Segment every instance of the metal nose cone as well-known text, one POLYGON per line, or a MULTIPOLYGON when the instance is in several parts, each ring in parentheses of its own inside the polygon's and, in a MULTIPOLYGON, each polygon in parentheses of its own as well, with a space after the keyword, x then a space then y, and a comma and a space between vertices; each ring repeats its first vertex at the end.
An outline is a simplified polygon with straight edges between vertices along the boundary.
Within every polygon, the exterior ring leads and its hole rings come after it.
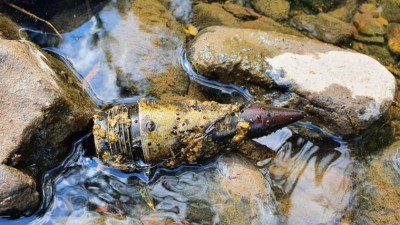
POLYGON ((248 134, 250 138, 260 137, 261 136, 279 129, 287 125, 295 122, 299 120, 304 118, 304 113, 301 111, 283 108, 272 107, 259 104, 250 105, 243 109, 240 115, 240 118, 250 123, 251 124, 251 128, 248 134))
POLYGON ((295 122, 304 118, 305 116, 304 112, 296 110, 289 109, 283 108, 269 108, 268 110, 270 115, 269 124, 269 130, 276 130, 295 122))

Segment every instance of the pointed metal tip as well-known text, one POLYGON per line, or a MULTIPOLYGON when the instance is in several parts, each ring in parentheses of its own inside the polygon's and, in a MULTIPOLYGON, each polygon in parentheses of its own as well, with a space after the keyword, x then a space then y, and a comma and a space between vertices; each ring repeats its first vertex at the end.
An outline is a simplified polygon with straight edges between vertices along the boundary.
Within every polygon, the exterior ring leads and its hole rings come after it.
POLYGON ((289 109, 283 108, 270 108, 271 113, 270 125, 270 129, 272 130, 276 130, 295 122, 304 118, 306 114, 302 111, 289 109))
POLYGON ((244 120, 251 122, 251 130, 249 133, 249 137, 258 137, 274 131, 284 127, 288 125, 304 118, 306 114, 302 111, 284 108, 266 106, 259 104, 254 104, 244 109, 240 116, 244 120))

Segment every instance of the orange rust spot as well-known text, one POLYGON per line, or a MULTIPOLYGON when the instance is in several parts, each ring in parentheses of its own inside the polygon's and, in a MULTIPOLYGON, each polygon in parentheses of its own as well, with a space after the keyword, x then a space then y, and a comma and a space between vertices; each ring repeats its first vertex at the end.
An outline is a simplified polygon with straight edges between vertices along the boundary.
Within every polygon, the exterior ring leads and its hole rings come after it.
POLYGON ((395 38, 391 39, 388 40, 388 45, 391 51, 397 54, 400 54, 400 36, 399 38, 395 38))
POLYGON ((386 18, 381 17, 377 18, 377 22, 382 25, 386 26, 390 23, 385 19, 386 18))
POLYGON ((108 212, 108 208, 106 207, 99 207, 98 209, 97 207, 95 211, 98 213, 103 213, 108 212))

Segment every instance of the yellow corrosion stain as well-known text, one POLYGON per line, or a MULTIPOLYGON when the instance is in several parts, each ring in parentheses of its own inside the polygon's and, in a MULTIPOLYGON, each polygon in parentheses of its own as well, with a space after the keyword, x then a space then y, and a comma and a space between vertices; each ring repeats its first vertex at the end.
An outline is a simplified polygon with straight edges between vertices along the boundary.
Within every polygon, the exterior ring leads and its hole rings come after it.
POLYGON ((97 130, 101 128, 101 126, 97 124, 96 124, 94 125, 93 126, 93 130, 97 130))
POLYGON ((186 27, 185 29, 184 27, 184 31, 187 36, 196 36, 198 34, 198 30, 197 29, 194 25, 190 24, 189 23, 186 27))
POLYGON ((118 137, 117 134, 113 133, 115 132, 110 132, 107 136, 107 141, 108 139, 109 143, 116 143, 118 141, 118 137))
POLYGON ((102 161, 105 162, 106 162, 112 158, 110 154, 108 152, 104 152, 102 155, 102 161))
POLYGON ((381 17, 377 18, 377 22, 382 25, 386 26, 390 23, 385 19, 386 18, 381 17))
POLYGON ((249 123, 245 121, 243 121, 238 123, 236 128, 237 130, 237 134, 232 138, 232 142, 239 142, 245 139, 248 131, 251 127, 249 123))
POLYGON ((122 124, 128 125, 126 126, 130 126, 132 122, 130 118, 129 117, 128 112, 125 112, 121 114, 121 119, 120 117, 122 124))
POLYGON ((103 129, 102 129, 100 125, 94 125, 93 128, 93 133, 94 137, 99 138, 105 138, 106 136, 106 131, 103 129))
POLYGON ((108 118, 108 122, 110 126, 111 127, 115 127, 116 123, 117 125, 118 119, 119 118, 108 118))
POLYGON ((114 163, 120 164, 122 162, 123 156, 121 155, 117 155, 113 161, 114 161, 114 163))
POLYGON ((388 40, 388 45, 391 51, 397 54, 400 54, 400 37, 398 38, 393 38, 388 40))

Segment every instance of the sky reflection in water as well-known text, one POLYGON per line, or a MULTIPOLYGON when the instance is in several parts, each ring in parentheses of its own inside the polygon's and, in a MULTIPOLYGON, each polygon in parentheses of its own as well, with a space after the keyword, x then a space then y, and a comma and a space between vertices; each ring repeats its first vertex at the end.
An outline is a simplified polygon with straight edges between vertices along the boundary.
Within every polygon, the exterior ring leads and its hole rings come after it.
POLYGON ((151 35, 141 29, 142 24, 131 11, 129 7, 125 9, 117 9, 113 1, 96 15, 79 27, 71 32, 63 34, 64 40, 56 47, 52 49, 70 61, 74 68, 81 77, 89 80, 88 85, 99 99, 106 102, 109 102, 122 97, 127 97, 120 88, 130 91, 133 88, 133 95, 147 95, 147 78, 149 74, 156 75, 167 72, 167 66, 171 66, 179 67, 179 57, 182 52, 182 47, 183 43, 176 37, 168 37, 161 31, 153 30, 151 35), (167 44, 171 49, 161 49, 155 43, 155 38, 163 40, 163 38, 168 39, 167 44))

